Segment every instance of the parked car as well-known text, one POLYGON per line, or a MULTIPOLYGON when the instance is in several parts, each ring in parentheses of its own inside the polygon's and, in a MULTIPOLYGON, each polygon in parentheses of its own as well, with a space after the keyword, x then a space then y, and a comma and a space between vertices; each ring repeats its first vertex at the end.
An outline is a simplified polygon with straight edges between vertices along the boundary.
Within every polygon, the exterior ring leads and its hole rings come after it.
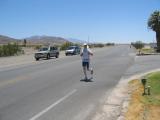
POLYGON ((80 54, 80 50, 82 49, 78 46, 70 46, 70 48, 69 46, 65 52, 66 57, 68 55, 73 55, 80 54))
POLYGON ((35 58, 37 61, 41 58, 51 59, 50 58, 50 57, 54 57, 58 58, 59 56, 59 51, 57 47, 51 46, 47 46, 49 47, 44 47, 40 48, 38 52, 35 53, 35 58))

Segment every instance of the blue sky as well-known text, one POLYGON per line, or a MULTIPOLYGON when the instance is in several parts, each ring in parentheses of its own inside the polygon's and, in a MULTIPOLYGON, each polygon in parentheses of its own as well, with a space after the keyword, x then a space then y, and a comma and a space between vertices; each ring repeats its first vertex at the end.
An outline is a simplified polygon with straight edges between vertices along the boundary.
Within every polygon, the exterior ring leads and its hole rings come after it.
POLYGON ((95 42, 107 42, 128 43, 139 40, 146 42, 151 42, 155 41, 155 33, 147 28, 147 21, 151 13, 155 10, 160 10, 160 0, 0 0, 0 34, 5 35, 16 38, 23 38, 35 35, 40 35, 59 36, 67 38, 75 38, 83 40, 87 40, 89 35, 90 41, 95 42))

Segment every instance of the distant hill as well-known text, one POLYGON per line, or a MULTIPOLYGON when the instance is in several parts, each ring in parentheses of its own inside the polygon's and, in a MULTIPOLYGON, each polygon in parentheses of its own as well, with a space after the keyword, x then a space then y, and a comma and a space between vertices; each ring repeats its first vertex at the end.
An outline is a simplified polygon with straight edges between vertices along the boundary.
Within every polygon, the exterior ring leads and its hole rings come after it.
POLYGON ((0 35, 0 44, 7 44, 11 42, 16 42, 20 40, 16 39, 6 36, 2 35, 0 35))
POLYGON ((55 44, 60 45, 66 42, 80 43, 84 43, 85 41, 77 39, 71 38, 64 38, 60 37, 48 36, 42 35, 44 36, 33 36, 22 39, 17 39, 2 35, 0 35, 0 44, 6 44, 12 42, 18 42, 19 44, 23 44, 23 40, 26 39, 28 44, 44 44, 42 45, 51 44, 55 44))
POLYGON ((26 39, 26 40, 34 44, 63 44, 64 42, 68 42, 68 40, 64 38, 60 37, 48 36, 32 36, 24 39, 26 39))
POLYGON ((73 38, 68 38, 69 41, 75 43, 80 43, 81 44, 86 42, 83 40, 81 40, 73 38))

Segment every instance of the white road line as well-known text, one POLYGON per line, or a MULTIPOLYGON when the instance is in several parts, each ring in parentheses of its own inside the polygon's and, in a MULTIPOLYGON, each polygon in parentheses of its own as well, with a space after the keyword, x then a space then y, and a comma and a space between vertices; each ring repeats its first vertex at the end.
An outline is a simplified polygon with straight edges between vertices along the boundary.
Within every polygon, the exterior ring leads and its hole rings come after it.
POLYGON ((63 101, 73 94, 78 90, 75 89, 69 93, 54 103, 42 111, 31 118, 28 120, 36 120, 37 119, 50 110, 63 101))

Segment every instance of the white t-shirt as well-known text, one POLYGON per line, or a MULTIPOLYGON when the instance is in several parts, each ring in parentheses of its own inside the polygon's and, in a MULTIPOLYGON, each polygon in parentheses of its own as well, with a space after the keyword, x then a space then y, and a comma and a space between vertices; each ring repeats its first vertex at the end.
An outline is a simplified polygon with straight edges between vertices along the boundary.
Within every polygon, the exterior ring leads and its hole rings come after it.
POLYGON ((89 62, 90 60, 90 54, 92 53, 90 49, 89 48, 86 48, 82 49, 82 61, 85 62, 89 62))

